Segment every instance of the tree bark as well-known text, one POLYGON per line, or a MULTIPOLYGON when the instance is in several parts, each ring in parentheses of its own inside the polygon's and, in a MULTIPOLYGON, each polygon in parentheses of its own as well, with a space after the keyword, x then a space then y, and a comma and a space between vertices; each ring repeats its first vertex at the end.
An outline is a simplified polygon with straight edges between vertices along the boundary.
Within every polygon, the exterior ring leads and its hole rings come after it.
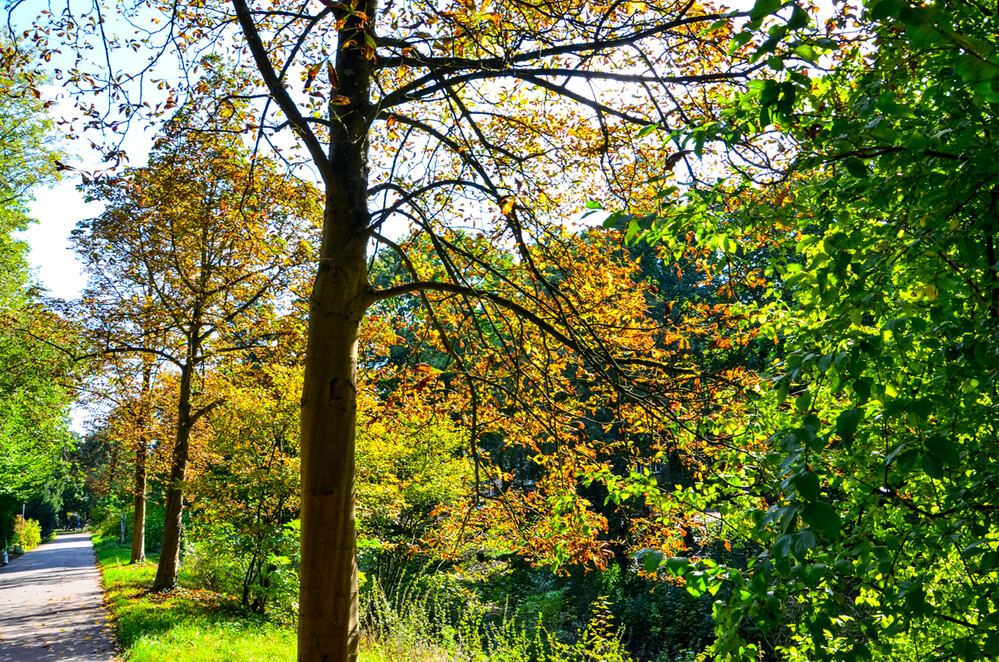
POLYGON ((133 528, 132 537, 131 564, 145 562, 145 527, 146 505, 147 453, 148 440, 147 427, 149 423, 148 408, 152 382, 152 365, 148 359, 143 369, 143 379, 139 405, 140 411, 137 422, 138 437, 135 449, 136 453, 133 489, 134 497, 133 528))
POLYGON ((145 521, 146 499, 146 436, 143 432, 136 449, 136 461, 134 479, 134 507, 131 557, 130 563, 135 564, 145 561, 145 521))
POLYGON ((344 105, 330 104, 331 128, 328 160, 325 172, 325 211, 318 269, 311 295, 301 414, 301 554, 298 647, 298 662, 357 662, 359 637, 355 507, 355 479, 356 369, 359 328, 367 307, 372 302, 366 258, 370 218, 367 205, 371 66, 362 46, 377 9, 374 0, 359 2, 355 12, 342 12, 341 44, 354 44, 339 51, 336 67, 342 95, 350 101, 344 105))
POLYGON ((374 114, 370 99, 373 62, 367 49, 377 11, 376 0, 366 0, 333 9, 341 26, 336 61, 337 101, 330 100, 329 149, 326 155, 274 69, 245 0, 232 0, 243 34, 273 98, 302 137, 322 175, 325 186, 325 210, 319 262, 310 301, 301 414, 301 553, 298 640, 298 662, 356 662, 359 639, 355 506, 356 363, 359 328, 367 307, 373 300, 368 280, 366 254, 370 230, 370 216, 367 208, 369 123, 374 114))
POLYGON ((189 362, 182 371, 179 390, 177 431, 166 498, 162 545, 157 571, 152 590, 157 591, 170 589, 176 586, 179 568, 183 505, 183 487, 189 455, 191 429, 193 424, 191 413, 191 380, 194 369, 189 362))
POLYGON ((366 234, 344 232, 344 210, 329 205, 326 224, 335 226, 327 237, 312 294, 301 414, 302 474, 301 520, 302 524, 298 661, 303 662, 354 662, 357 658, 358 637, 354 459, 356 412, 356 370, 358 331, 367 303, 366 234))

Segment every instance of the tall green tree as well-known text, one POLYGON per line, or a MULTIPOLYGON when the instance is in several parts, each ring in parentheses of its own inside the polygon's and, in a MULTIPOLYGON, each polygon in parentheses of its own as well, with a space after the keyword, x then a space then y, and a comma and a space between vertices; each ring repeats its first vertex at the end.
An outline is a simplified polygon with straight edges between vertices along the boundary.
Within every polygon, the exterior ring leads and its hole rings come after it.
POLYGON ((37 294, 32 291, 27 262, 27 245, 13 234, 30 224, 27 208, 33 188, 55 179, 57 150, 52 149, 51 120, 47 118, 39 89, 43 79, 30 65, 32 61, 16 51, 6 40, 0 39, 0 501, 24 500, 55 474, 71 437, 68 431, 68 410, 76 377, 68 354, 55 348, 62 342, 72 344, 71 335, 58 317, 37 301, 37 294))
POLYGON ((72 436, 68 429, 68 408, 73 398, 76 379, 76 370, 70 356, 65 352, 50 345, 54 341, 71 347, 74 335, 51 312, 35 307, 23 307, 14 313, 0 316, 0 469, 0 495, 23 500, 52 477, 61 463, 72 436))
POLYGON ((778 184, 765 188, 746 180, 711 222, 728 234, 706 237, 714 258, 736 264, 743 255, 742 243, 761 237, 785 250, 786 259, 770 263, 767 274, 794 294, 758 310, 774 337, 786 341, 787 357, 774 367, 774 390, 761 399, 760 414, 743 427, 766 444, 750 461, 756 474, 742 473, 739 484, 764 501, 754 512, 751 540, 764 549, 747 572, 670 566, 703 584, 705 573, 733 583, 732 601, 717 610, 715 654, 726 660, 756 655, 740 636, 740 623, 788 628, 771 640, 770 655, 792 660, 981 660, 999 657, 999 448, 997 444, 999 352, 999 269, 995 238, 999 223, 999 152, 995 138, 999 107, 999 29, 995 7, 954 1, 923 5, 896 0, 871 0, 855 10, 843 8, 818 35, 808 31, 808 22, 767 18, 772 6, 757 2, 758 21, 746 31, 772 24, 770 36, 798 40, 797 55, 807 61, 838 41, 839 52, 828 56, 826 74, 767 54, 774 41, 761 43, 758 58, 772 57, 773 80, 762 82, 710 132, 730 138, 737 132, 775 131, 797 156, 778 184))
POLYGON ((39 88, 43 81, 42 75, 31 68, 29 57, 13 48, 5 39, 0 38, 0 312, 22 299, 28 279, 25 244, 13 236, 13 232, 26 229, 30 221, 26 205, 32 198, 32 189, 55 179, 57 151, 52 148, 52 120, 47 117, 39 88))

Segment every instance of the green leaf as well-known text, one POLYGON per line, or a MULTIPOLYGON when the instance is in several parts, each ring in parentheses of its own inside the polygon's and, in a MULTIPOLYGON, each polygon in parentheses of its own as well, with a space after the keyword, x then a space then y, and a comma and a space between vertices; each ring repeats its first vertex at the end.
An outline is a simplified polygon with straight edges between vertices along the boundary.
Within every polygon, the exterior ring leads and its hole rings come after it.
POLYGON ((815 530, 828 539, 834 539, 838 537, 841 524, 840 518, 834 509, 826 503, 818 502, 806 504, 800 512, 802 519, 815 530))
POLYGON ((791 549, 792 554, 799 560, 804 560, 807 554, 807 551, 815 547, 816 541, 815 535, 811 531, 806 529, 792 534, 791 549))
MULTIPOLYGON (((641 138, 654 132, 662 128, 657 124, 650 124, 641 128, 636 134, 636 139, 641 138)), ((588 201, 587 205, 590 203, 588 201)))
POLYGON ((933 455, 938 458, 946 465, 955 465, 959 463, 960 459, 960 455, 957 446, 948 438, 941 436, 931 436, 926 441, 926 446, 928 451, 933 455))
POLYGON ((854 157, 850 157, 843 162, 843 166, 851 176, 858 178, 864 178, 869 174, 867 166, 861 159, 854 157))
POLYGON ((817 59, 817 54, 813 46, 806 44, 801 44, 794 48, 794 53, 803 59, 814 64, 817 59))
POLYGON ((790 18, 787 24, 788 29, 794 30, 805 27, 809 24, 809 17, 807 12, 802 9, 800 5, 795 4, 790 18))
POLYGON ((837 416, 836 423, 836 431, 843 441, 848 443, 852 441, 862 417, 862 411, 858 408, 852 408, 842 412, 837 416))
POLYGON ((781 0, 756 0, 752 10, 750 12, 750 18, 754 21, 760 20, 765 17, 778 11, 782 5, 781 0))
POLYGON ((907 150, 918 153, 922 153, 926 148, 927 144, 927 140, 925 136, 918 132, 914 132, 910 137, 905 146, 907 150))
POLYGON ((723 18, 715 21, 707 28, 704 31, 704 33, 711 32, 727 26, 732 22, 729 18, 723 18))
POLYGON ((992 632, 987 636, 982 649, 984 654, 991 657, 999 657, 999 632, 992 632))
POLYGON ((896 0, 882 0, 872 5, 870 9, 869 16, 873 19, 878 21, 897 16, 902 4, 896 0))
POLYGON ((779 537, 772 547, 771 550, 771 555, 776 559, 784 560, 789 557, 790 553, 792 538, 791 534, 786 534, 779 537))
POLYGON ((980 95, 990 102, 999 102, 999 89, 997 89, 993 81, 983 81, 974 85, 972 89, 976 94, 980 95))
POLYGON ((690 568, 688 559, 680 557, 672 557, 666 560, 665 565, 668 572, 673 575, 679 577, 684 575, 690 568))
POLYGON ((814 501, 819 497, 820 491, 820 483, 818 475, 813 471, 805 470, 792 478, 793 485, 801 498, 806 501, 814 501))
POLYGON ((939 457, 932 454, 928 453, 922 455, 921 462, 922 467, 925 473, 932 478, 936 479, 940 479, 944 477, 943 464, 939 457))
POLYGON ((729 54, 733 53, 751 40, 753 36, 753 32, 749 30, 746 30, 734 36, 731 40, 729 48, 729 54))
POLYGON ((637 220, 633 219, 629 221, 627 232, 624 239, 625 244, 631 244, 634 239, 640 231, 641 229, 637 220))
POLYGON ((857 404, 860 405, 866 403, 870 398, 872 387, 872 380, 866 377, 856 380, 853 384, 853 389, 857 397, 857 404))
POLYGON ((645 572, 651 574, 656 572, 662 563, 663 555, 661 551, 649 549, 643 549, 636 553, 635 558, 641 562, 645 572))
POLYGON ((616 229, 624 229, 630 226, 630 224, 635 222, 633 219, 633 215, 619 211, 611 214, 604 220, 602 227, 616 229))

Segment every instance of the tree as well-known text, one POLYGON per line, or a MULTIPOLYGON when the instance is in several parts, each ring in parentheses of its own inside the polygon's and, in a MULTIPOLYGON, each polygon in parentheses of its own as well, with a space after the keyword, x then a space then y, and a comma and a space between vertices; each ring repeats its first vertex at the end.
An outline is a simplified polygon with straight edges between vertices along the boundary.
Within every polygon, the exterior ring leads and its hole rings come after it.
MULTIPOLYGON (((523 315, 512 314, 508 308, 429 292, 430 312, 408 329, 397 316, 392 325, 437 353, 420 353, 432 365, 412 365, 394 377, 404 398, 406 388, 433 391, 448 410, 461 412, 463 423, 477 443, 469 448, 475 463, 475 489, 459 508, 452 508, 455 540, 442 547, 468 552, 468 545, 516 551, 529 559, 558 569, 568 562, 603 568, 611 558, 625 567, 643 539, 640 530, 670 528, 676 539, 665 548, 683 547, 684 498, 675 498, 672 482, 660 487, 650 467, 688 462, 691 472, 712 458, 727 441, 713 424, 723 413, 712 404, 723 400, 727 416, 737 411, 746 374, 726 366, 710 379, 699 367, 723 345, 744 345, 753 335, 740 332, 740 321, 721 304, 669 300, 670 312, 620 241, 621 234, 596 231, 557 234, 553 229, 545 244, 528 247, 532 260, 561 291, 560 305, 574 310, 577 326, 588 329, 589 352, 615 351, 614 361, 635 368, 629 381, 614 383, 605 371, 583 362, 559 337, 556 301, 529 295, 534 279, 530 268, 512 260, 501 280, 470 258, 452 266, 470 282, 524 308, 523 315), (620 514, 631 507, 636 511, 634 532, 620 514), (711 349, 694 351, 695 342, 711 349)), ((404 245, 423 281, 434 281, 433 265, 415 240, 404 245)), ((480 237, 447 237, 471 256, 497 250, 480 237)))
POLYGON ((66 418, 78 376, 67 353, 59 351, 57 343, 75 344, 71 329, 46 306, 39 302, 38 290, 31 282, 26 258, 27 246, 13 235, 30 223, 26 206, 32 195, 32 188, 55 179, 57 151, 52 148, 51 121, 45 117, 45 106, 38 88, 44 78, 28 64, 33 61, 18 53, 6 39, 0 39, 0 526, 7 528, 9 509, 14 500, 27 500, 56 474, 71 439, 66 418))
MULTIPOLYGON (((192 482, 189 493, 198 514, 192 536, 212 558, 203 558, 201 564, 218 570, 222 584, 240 596, 243 605, 262 614, 271 602, 289 612, 294 601, 296 584, 292 558, 298 545, 293 532, 298 523, 298 487, 299 465, 297 428, 301 362, 289 359, 286 347, 258 348, 216 367, 217 391, 225 394, 225 402, 211 419, 207 431, 206 468, 192 482), (290 592, 291 600, 275 600, 290 592)), ((288 344, 301 344, 299 335, 288 344)))
POLYGON ((793 166, 777 185, 764 190, 744 180, 741 203, 722 210, 729 236, 765 236, 790 257, 771 264, 771 273, 793 292, 793 300, 775 299, 761 311, 775 337, 787 340, 787 357, 774 367, 775 389, 761 400, 761 415, 744 425, 747 432, 767 443, 750 461, 759 469, 753 490, 766 501, 751 511, 751 540, 764 548, 749 571, 698 570, 731 583, 733 598, 718 614, 715 653, 725 659, 753 656, 739 635, 737 624, 787 625, 790 637, 776 650, 787 659, 860 660, 992 659, 998 656, 999 536, 996 514, 996 366, 999 308, 995 233, 999 195, 993 135, 999 101, 996 15, 976 4, 948 3, 925 6, 885 0, 862 4, 858 26, 845 8, 828 26, 841 48, 827 75, 796 75, 761 85, 728 119, 759 130, 773 123, 796 148, 793 166))
MULTIPOLYGON (((358 328, 368 307, 386 297, 432 291, 487 301, 519 313, 527 309, 467 283, 451 267, 459 250, 441 229, 469 224, 485 237, 518 245, 520 261, 536 278, 528 297, 546 298, 559 328, 546 326, 598 373, 620 384, 637 366, 613 361, 575 325, 575 312, 535 263, 526 246, 546 235, 550 223, 600 193, 628 199, 650 160, 637 130, 650 124, 681 125, 707 112, 712 95, 756 68, 737 56, 724 63, 732 15, 693 3, 519 3, 378 5, 375 1, 260 4, 235 0, 194 6, 155 2, 137 4, 162 8, 171 21, 170 44, 192 53, 208 41, 220 48, 231 42, 253 69, 255 87, 239 90, 238 95, 267 97, 255 126, 268 141, 277 129, 290 128, 325 187, 325 213, 318 271, 312 291, 302 413, 302 560, 299 656, 303 660, 355 660, 358 633, 354 509, 355 381, 358 328), (382 229, 395 220, 412 221, 434 244, 443 276, 434 282, 411 281, 380 291, 372 289, 367 274, 368 251, 374 240, 388 247, 382 229), (237 39, 229 41, 228 27, 238 26, 237 39)), ((119 130, 149 102, 126 92, 127 83, 138 79, 102 62, 95 70, 68 69, 69 78, 107 91, 127 112, 112 125, 119 130)), ((55 31, 82 28, 70 12, 52 15, 52 28, 31 34, 48 45, 55 31)), ((105 124, 100 107, 84 105, 88 121, 105 124)), ((108 43, 108 50, 137 43, 124 38, 108 43)), ((673 148, 670 163, 677 167, 682 156, 673 148)))
POLYGON ((43 81, 42 76, 27 65, 32 60, 12 47, 5 39, 0 39, 0 144, 0 311, 5 311, 23 297, 28 283, 27 265, 25 259, 26 245, 12 236, 13 232, 26 229, 29 222, 26 205, 31 199, 32 189, 56 178, 56 163, 60 153, 50 147, 52 121, 45 116, 45 106, 38 87, 43 81))
MULTIPOLYGON (((103 356, 100 364, 95 363, 93 369, 101 375, 101 380, 91 379, 90 388, 95 391, 88 399, 111 409, 99 425, 102 430, 101 440, 114 447, 109 469, 116 472, 131 463, 131 491, 133 504, 131 564, 145 561, 146 541, 147 481, 149 470, 149 455, 151 447, 155 442, 157 422, 154 413, 155 387, 160 367, 151 353, 137 357, 116 353, 103 356)), ((146 338, 154 337, 151 331, 151 323, 144 325, 138 316, 131 320, 146 338)), ((146 293, 151 299, 153 291, 146 288, 146 293)))
POLYGON ((15 315, 0 316, 0 400, 4 408, 0 417, 0 449, 2 453, 0 464, 0 495, 24 500, 53 476, 63 459, 63 451, 71 444, 71 435, 68 429, 68 408, 72 399, 77 376, 76 369, 69 355, 53 347, 49 342, 61 342, 70 347, 75 340, 71 331, 49 311, 34 306, 21 308, 15 315))
MULTIPOLYGON (((239 138, 218 133, 192 133, 183 131, 184 115, 169 125, 153 150, 148 168, 130 169, 121 177, 100 179, 88 185, 88 196, 108 203, 101 216, 81 224, 74 239, 93 279, 82 301, 92 320, 104 354, 130 354, 162 360, 176 370, 176 424, 167 494, 163 545, 154 588, 171 588, 177 581, 184 490, 194 425, 222 403, 204 381, 204 371, 219 354, 253 346, 269 333, 271 311, 309 250, 304 242, 314 199, 308 187, 296 185, 261 162, 250 168, 239 138)), ((140 372, 145 378, 148 361, 140 372)))

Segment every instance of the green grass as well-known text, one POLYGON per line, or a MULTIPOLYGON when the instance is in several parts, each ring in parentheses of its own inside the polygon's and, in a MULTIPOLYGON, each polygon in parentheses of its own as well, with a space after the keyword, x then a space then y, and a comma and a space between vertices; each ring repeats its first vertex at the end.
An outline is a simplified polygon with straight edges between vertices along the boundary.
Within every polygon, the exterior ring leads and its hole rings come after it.
MULTIPOLYGON (((296 634, 293 627, 276 625, 242 608, 235 597, 194 588, 194 580, 182 570, 179 578, 181 587, 165 593, 154 593, 149 590, 155 577, 156 561, 154 557, 142 564, 130 565, 130 548, 111 539, 101 540, 95 538, 95 546, 108 602, 113 612, 119 642, 127 662, 294 662, 297 653, 296 634)), ((367 649, 360 653, 360 662, 437 662, 444 657, 422 655, 418 650, 400 657, 396 651, 390 657, 366 641, 367 649)))
MULTIPOLYGON (((127 662, 293 662, 296 658, 296 635, 293 627, 278 625, 242 608, 234 596, 198 589, 192 577, 181 571, 180 588, 161 593, 150 592, 156 569, 155 561, 129 565, 130 549, 112 540, 97 540, 95 545, 108 602, 113 612, 119 642, 127 662)), ((382 626, 363 637, 359 662, 521 662, 532 659, 548 662, 574 662, 599 659, 604 662, 624 662, 629 658, 620 651, 619 634, 608 627, 588 627, 575 645, 565 645, 543 630, 526 631, 511 619, 486 627, 481 612, 471 608, 454 623, 431 622, 429 614, 446 612, 449 603, 436 604, 430 594, 405 596, 402 602, 392 605, 383 597, 368 605, 382 626)))
MULTIPOLYGON (((155 561, 129 566, 130 549, 111 540, 97 541, 96 548, 108 601, 114 613, 119 641, 129 662, 250 662, 293 661, 296 657, 295 631, 291 628, 277 626, 241 608, 235 598, 218 593, 188 588, 180 588, 164 593, 149 592, 155 573, 155 561)), ((191 580, 181 572, 180 586, 191 585, 191 580)))

